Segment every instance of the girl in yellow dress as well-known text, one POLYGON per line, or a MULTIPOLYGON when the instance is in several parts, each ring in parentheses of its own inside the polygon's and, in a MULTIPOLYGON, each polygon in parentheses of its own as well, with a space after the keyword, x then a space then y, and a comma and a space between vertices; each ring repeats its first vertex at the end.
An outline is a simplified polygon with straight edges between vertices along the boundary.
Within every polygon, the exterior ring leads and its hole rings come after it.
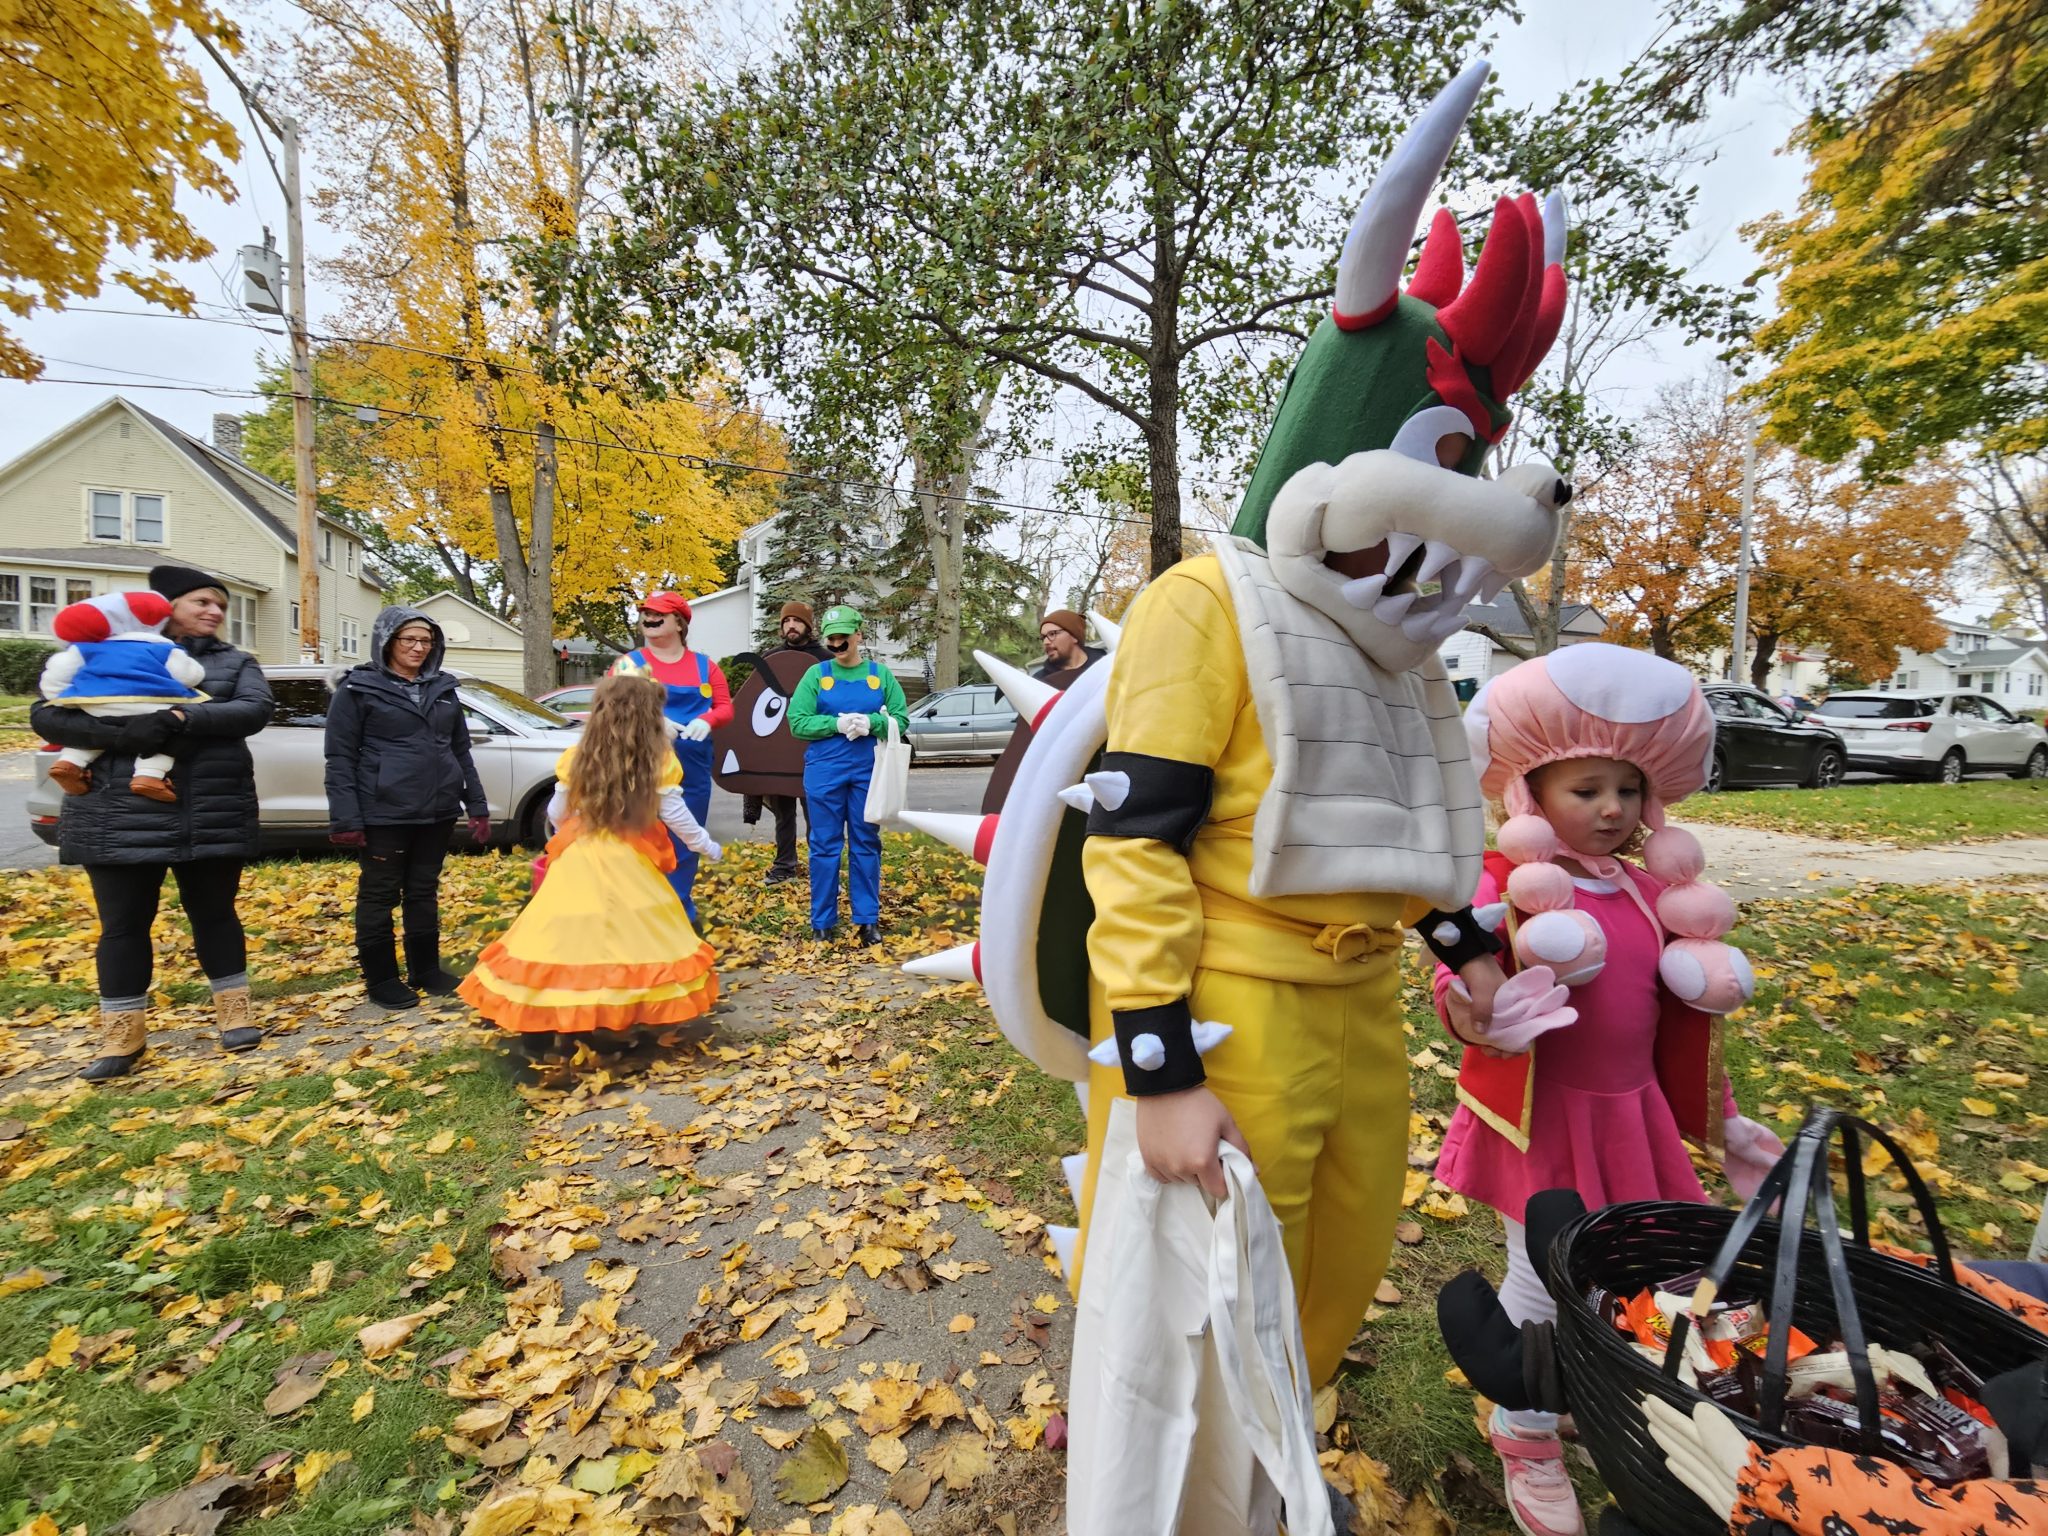
POLYGON ((580 743, 562 754, 548 817, 557 830, 549 843, 546 878, 506 933, 486 948, 459 993, 486 1018, 523 1038, 582 1035, 617 1040, 635 1026, 673 1026, 708 1012, 719 995, 713 950, 694 929, 664 877, 675 861, 668 830, 690 849, 715 862, 722 852, 683 803, 681 767, 669 739, 662 686, 635 674, 600 681, 580 743))

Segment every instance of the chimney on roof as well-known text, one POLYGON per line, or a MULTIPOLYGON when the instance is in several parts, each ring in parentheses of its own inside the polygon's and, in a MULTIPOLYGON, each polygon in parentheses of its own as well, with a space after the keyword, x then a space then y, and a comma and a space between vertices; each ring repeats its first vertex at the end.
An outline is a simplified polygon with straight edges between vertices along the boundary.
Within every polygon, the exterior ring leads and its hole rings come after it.
POLYGON ((222 453, 238 461, 243 458, 243 423, 240 416, 232 413, 217 413, 213 416, 212 433, 212 446, 222 453))

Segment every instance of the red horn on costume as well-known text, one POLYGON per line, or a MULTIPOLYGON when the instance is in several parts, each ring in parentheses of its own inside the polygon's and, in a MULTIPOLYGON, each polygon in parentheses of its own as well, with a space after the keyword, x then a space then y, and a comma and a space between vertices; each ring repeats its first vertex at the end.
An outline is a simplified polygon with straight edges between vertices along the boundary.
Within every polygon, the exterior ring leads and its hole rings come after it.
POLYGON ((1525 221, 1521 209, 1513 199, 1499 198, 1473 277, 1456 299, 1439 310, 1437 319, 1466 361, 1490 367, 1509 345, 1529 281, 1532 246, 1540 238, 1525 221))
POLYGON ((1461 235, 1450 209, 1440 207, 1434 216, 1413 276, 1406 289, 1408 295, 1439 308, 1453 300, 1464 285, 1465 267, 1461 235))

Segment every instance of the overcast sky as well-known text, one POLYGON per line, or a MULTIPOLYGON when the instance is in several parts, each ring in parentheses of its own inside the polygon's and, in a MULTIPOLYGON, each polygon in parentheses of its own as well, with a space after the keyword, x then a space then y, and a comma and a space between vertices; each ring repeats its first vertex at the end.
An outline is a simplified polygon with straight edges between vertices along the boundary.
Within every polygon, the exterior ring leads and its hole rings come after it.
MULTIPOLYGON (((283 246, 282 199, 266 161, 253 149, 251 130, 237 98, 207 66, 216 107, 230 115, 248 146, 237 179, 242 195, 234 206, 186 193, 181 200, 218 249, 212 259, 179 270, 198 301, 201 320, 150 313, 124 291, 114 288, 65 312, 10 322, 46 360, 50 380, 30 384, 0 380, 0 462, 12 457, 116 390, 192 432, 205 436, 215 412, 253 409, 246 395, 209 396, 198 387, 248 392, 256 380, 258 350, 280 346, 246 326, 258 318, 241 309, 236 252, 269 225, 283 246)), ((1791 206, 1800 188, 1801 163, 1778 152, 1799 115, 1793 101, 1764 83, 1723 105, 1708 126, 1718 158, 1701 170, 1697 222, 1681 254, 1720 282, 1740 281, 1755 263, 1736 230, 1751 218, 1791 206)), ((1503 89, 1516 102, 1548 101, 1567 83, 1618 67, 1644 47, 1655 21, 1652 7, 1623 0, 1527 0, 1527 20, 1500 38, 1492 53, 1503 89)), ((1612 369, 1610 407, 1627 410, 1661 383, 1707 368, 1711 360, 1662 337, 1612 369)), ((336 302, 315 268, 310 309, 316 331, 323 328, 336 302)), ((306 237, 315 259, 338 248, 329 233, 309 218, 306 237)), ((748 0, 714 0, 719 4, 759 14, 748 0)))

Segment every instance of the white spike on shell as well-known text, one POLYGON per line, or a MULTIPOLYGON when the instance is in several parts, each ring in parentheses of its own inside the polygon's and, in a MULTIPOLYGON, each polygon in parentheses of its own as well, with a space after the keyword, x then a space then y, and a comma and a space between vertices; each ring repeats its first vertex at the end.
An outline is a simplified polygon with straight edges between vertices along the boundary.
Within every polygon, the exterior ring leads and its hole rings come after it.
POLYGON ((975 966, 975 945, 968 944, 931 955, 914 958, 902 964, 901 969, 908 974, 932 979, 956 981, 978 981, 975 966))
POLYGON ((1078 1208, 1081 1203, 1087 1160, 1085 1151, 1063 1156, 1060 1161, 1063 1175, 1073 1201, 1078 1208))
POLYGON ((1122 625, 1109 619, 1098 611, 1090 610, 1087 616, 1096 631, 1098 638, 1106 650, 1113 653, 1121 639, 1122 625))
POLYGON ((974 856, 984 818, 980 816, 939 812, 905 811, 898 817, 902 823, 916 830, 922 831, 970 857, 974 856))
POLYGON ((1085 781, 1059 791, 1059 799, 1073 809, 1084 814, 1092 810, 1097 798, 1089 784, 1085 781))
POLYGON ((1545 267, 1562 262, 1565 253, 1568 230, 1568 209, 1565 195, 1560 191, 1553 191, 1545 200, 1542 211, 1544 238, 1543 263, 1545 267))
POLYGON ((1342 316, 1360 319, 1383 309, 1396 295, 1421 218, 1457 137, 1492 72, 1489 62, 1481 58, 1456 76, 1417 118, 1378 175, 1354 219, 1338 262, 1333 309, 1342 316))
POLYGON ((974 657, 1026 724, 1033 723, 1048 704, 1059 697, 1059 690, 988 653, 976 649, 974 657))

